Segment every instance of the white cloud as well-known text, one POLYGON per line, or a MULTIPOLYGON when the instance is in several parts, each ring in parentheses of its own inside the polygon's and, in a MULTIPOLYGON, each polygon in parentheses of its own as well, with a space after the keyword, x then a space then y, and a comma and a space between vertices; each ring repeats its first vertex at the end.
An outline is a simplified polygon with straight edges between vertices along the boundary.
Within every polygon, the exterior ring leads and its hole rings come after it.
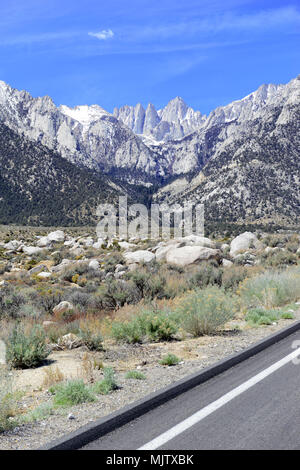
POLYGON ((88 33, 90 37, 91 36, 94 37, 100 40, 106 40, 111 38, 114 36, 114 32, 110 29, 106 30, 103 30, 99 32, 94 33, 90 32, 88 33))

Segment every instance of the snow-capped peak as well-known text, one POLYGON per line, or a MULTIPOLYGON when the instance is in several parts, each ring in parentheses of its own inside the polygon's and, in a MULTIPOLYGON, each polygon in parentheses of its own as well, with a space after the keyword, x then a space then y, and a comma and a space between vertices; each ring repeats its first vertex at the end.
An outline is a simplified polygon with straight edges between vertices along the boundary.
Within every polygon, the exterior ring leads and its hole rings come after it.
POLYGON ((80 105, 73 108, 69 107, 65 105, 61 105, 58 109, 65 115, 72 118, 73 120, 77 121, 83 126, 84 130, 88 129, 92 122, 96 121, 105 115, 109 115, 110 114, 98 105, 90 105, 92 106, 84 105, 80 105))

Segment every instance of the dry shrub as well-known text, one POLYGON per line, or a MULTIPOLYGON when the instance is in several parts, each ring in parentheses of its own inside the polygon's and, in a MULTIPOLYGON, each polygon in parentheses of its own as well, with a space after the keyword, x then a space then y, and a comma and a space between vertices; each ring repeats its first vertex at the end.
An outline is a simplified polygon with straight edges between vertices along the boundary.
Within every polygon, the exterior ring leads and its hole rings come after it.
POLYGON ((83 358, 82 356, 81 366, 78 372, 78 374, 79 378, 83 379, 86 383, 94 383, 95 381, 95 370, 103 369, 103 365, 101 361, 97 361, 92 355, 88 353, 84 353, 83 358))
POLYGON ((87 316, 81 318, 79 321, 79 325, 80 329, 84 330, 87 329, 92 333, 97 334, 102 333, 102 326, 103 318, 102 316, 94 315, 85 315, 87 316))
POLYGON ((44 377, 42 385, 43 387, 48 388, 53 385, 62 382, 64 379, 64 375, 61 371, 58 366, 54 367, 51 367, 44 369, 44 377))
POLYGON ((188 290, 188 282, 187 278, 183 275, 179 273, 173 272, 168 272, 165 276, 165 280, 166 282, 164 290, 165 292, 165 297, 168 298, 172 299, 188 290))
POLYGON ((12 392, 12 380, 8 369, 4 366, 0 366, 0 433, 12 427, 12 421, 9 419, 16 415, 17 411, 17 405, 16 401, 12 392))

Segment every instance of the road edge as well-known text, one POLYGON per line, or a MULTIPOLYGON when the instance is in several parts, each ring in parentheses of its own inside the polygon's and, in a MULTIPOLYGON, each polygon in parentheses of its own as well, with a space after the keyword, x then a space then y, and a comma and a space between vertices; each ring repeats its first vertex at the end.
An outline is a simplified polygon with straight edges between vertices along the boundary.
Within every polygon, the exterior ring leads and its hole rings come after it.
POLYGON ((288 327, 267 337, 243 350, 219 361, 215 364, 186 377, 164 388, 150 394, 145 397, 122 408, 106 416, 86 425, 43 446, 37 450, 75 450, 109 433, 146 413, 154 408, 159 406, 171 399, 203 383, 260 352, 294 333, 300 329, 300 321, 297 321, 288 327))

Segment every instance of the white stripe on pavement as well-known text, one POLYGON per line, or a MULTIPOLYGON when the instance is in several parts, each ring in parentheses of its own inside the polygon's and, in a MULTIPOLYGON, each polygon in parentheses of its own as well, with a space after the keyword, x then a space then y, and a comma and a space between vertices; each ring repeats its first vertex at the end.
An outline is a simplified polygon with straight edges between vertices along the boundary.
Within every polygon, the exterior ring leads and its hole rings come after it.
POLYGON ((167 442, 179 435, 215 411, 264 379, 300 355, 300 347, 294 351, 269 367, 221 397, 207 406, 200 410, 162 434, 139 448, 138 450, 155 450, 162 446, 167 442))

